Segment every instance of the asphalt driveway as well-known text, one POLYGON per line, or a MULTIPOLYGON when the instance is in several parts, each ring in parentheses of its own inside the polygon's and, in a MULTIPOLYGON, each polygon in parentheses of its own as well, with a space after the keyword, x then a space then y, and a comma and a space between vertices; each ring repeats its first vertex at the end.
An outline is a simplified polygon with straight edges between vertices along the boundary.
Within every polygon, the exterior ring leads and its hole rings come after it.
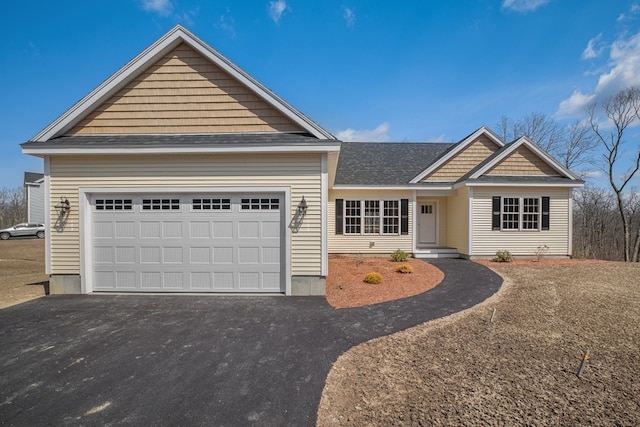
POLYGON ((502 284, 501 278, 481 265, 466 260, 434 260, 432 264, 446 272, 443 283, 424 294, 392 302, 354 309, 334 310, 320 297, 124 296, 50 296, 0 310, 0 425, 129 425, 302 426, 313 425, 325 380, 330 368, 340 354, 357 344, 471 307, 495 293, 502 284))

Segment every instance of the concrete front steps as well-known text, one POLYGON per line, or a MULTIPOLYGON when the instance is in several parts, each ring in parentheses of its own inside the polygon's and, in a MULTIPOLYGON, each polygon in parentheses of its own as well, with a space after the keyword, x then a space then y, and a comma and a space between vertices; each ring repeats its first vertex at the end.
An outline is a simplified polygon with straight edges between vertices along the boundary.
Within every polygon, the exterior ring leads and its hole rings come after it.
POLYGON ((456 250, 455 248, 443 247, 432 247, 430 248, 418 248, 413 252, 414 257, 419 259, 440 258, 460 258, 460 254, 456 250))

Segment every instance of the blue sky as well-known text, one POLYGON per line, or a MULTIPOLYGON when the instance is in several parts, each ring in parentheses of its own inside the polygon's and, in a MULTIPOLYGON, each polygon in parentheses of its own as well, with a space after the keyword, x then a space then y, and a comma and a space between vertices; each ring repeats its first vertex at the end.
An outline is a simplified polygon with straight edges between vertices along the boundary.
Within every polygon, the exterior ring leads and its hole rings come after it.
POLYGON ((516 118, 536 111, 564 120, 582 119, 586 105, 627 86, 640 84, 640 1, 630 0, 476 0, 461 1, 275 0, 73 0, 65 1, 3 1, 0 8, 3 19, 0 41, 0 150, 2 157, 0 188, 22 186, 23 171, 42 171, 42 160, 21 154, 18 144, 28 140, 179 22, 330 132, 344 139, 376 141, 457 141, 484 124, 496 128, 501 115, 516 118))

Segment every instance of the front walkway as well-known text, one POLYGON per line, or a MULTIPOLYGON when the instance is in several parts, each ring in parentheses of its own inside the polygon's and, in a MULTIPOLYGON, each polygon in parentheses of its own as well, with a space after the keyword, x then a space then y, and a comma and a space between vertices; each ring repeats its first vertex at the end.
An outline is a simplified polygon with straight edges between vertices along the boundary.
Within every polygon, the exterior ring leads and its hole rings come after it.
POLYGON ((501 286, 502 278, 486 268, 470 261, 455 259, 438 259, 430 262, 445 273, 445 280, 434 289, 418 296, 361 308, 334 310, 320 297, 128 296, 51 296, 0 310, 0 425, 122 424, 139 425, 211 425, 314 426, 317 409, 327 374, 338 356, 353 346, 376 337, 390 334, 473 306, 495 293, 501 286))

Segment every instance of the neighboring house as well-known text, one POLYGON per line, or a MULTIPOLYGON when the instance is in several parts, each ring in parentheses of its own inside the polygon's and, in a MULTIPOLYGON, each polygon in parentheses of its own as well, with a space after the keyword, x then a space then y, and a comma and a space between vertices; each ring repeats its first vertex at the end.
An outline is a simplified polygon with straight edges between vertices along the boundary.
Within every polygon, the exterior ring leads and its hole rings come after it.
POLYGON ((26 190, 27 206, 27 222, 32 223, 45 224, 45 196, 44 173, 24 172, 24 185, 26 190))
POLYGON ((526 138, 507 145, 484 127, 457 144, 402 143, 341 143, 336 138, 181 26, 177 26, 21 147, 24 153, 43 157, 49 198, 45 206, 48 228, 46 267, 52 293, 119 292, 235 292, 324 295, 329 253, 389 253, 398 248, 419 256, 488 256, 506 248, 515 254, 532 255, 539 245, 549 245, 548 255, 567 256, 571 253, 571 189, 584 184, 526 138), (69 200, 70 212, 59 209, 63 200, 69 200))

